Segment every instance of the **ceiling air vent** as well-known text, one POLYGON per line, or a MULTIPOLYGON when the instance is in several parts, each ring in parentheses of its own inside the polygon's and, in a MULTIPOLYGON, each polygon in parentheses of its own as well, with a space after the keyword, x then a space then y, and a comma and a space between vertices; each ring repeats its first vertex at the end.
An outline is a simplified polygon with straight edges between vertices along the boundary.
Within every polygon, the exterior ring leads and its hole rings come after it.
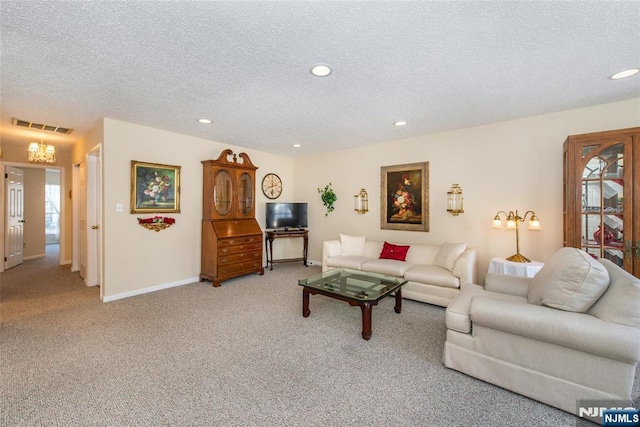
POLYGON ((13 121, 13 125, 30 128, 37 130, 42 130, 64 134, 69 134, 73 132, 73 129, 58 127, 50 125, 35 123, 14 118, 13 121))

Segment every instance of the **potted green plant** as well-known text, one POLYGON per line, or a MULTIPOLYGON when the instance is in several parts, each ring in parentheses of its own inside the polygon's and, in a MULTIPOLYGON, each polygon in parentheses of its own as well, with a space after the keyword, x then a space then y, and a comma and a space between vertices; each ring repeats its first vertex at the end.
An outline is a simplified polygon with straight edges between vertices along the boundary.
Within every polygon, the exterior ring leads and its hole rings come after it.
POLYGON ((320 193, 323 204, 326 208, 325 216, 329 216, 327 215, 334 210, 334 203, 337 199, 337 197, 331 186, 333 186, 331 182, 325 186, 324 189, 318 188, 318 193, 320 193))

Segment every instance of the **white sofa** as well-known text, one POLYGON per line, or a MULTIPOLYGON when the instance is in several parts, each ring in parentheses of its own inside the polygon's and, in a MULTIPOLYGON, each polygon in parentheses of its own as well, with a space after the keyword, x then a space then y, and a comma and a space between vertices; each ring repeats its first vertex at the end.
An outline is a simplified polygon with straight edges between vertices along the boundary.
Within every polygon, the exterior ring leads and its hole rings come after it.
POLYGON ((362 236, 341 236, 341 240, 331 240, 323 242, 322 266, 324 271, 339 268, 347 268, 384 274, 404 278, 408 281, 402 288, 402 297, 445 307, 459 294, 461 285, 477 282, 477 251, 473 248, 466 248, 466 244, 453 244, 447 243, 440 245, 408 243, 404 244, 398 243, 394 245, 405 245, 409 246, 405 261, 393 259, 378 259, 386 242, 369 240, 362 236))
POLYGON ((578 415, 577 402, 581 400, 614 400, 630 402, 637 364, 640 359, 640 280, 606 259, 596 260, 580 249, 565 247, 558 251, 533 278, 488 273, 484 286, 467 285, 446 310, 447 333, 443 357, 445 366, 578 415))

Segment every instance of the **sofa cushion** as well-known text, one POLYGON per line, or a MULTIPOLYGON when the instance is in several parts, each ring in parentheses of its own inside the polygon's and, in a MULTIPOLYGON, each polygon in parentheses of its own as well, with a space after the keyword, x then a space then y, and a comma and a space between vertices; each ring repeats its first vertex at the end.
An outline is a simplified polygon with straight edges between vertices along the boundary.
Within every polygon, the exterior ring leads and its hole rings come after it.
POLYGON ((327 258, 326 263, 328 267, 337 268, 349 268, 358 270, 362 270, 362 263, 372 259, 364 256, 350 255, 352 256, 340 256, 327 258))
POLYGON ((533 304, 547 306, 567 311, 578 312, 586 312, 606 290, 609 283, 609 275, 605 267, 585 252, 577 248, 565 247, 557 251, 536 275, 532 278, 528 294, 528 301, 533 304))
POLYGON ((405 261, 406 256, 410 246, 396 245, 389 243, 385 241, 381 252, 379 256, 380 259, 393 259, 401 261, 405 261))
POLYGON ((363 256, 365 252, 365 248, 366 236, 352 236, 340 234, 341 248, 341 255, 352 255, 363 256))
POLYGON ((433 264, 447 270, 452 271, 456 261, 465 250, 466 248, 466 243, 451 243, 445 242, 440 248, 433 264))
POLYGON ((423 283, 452 288, 460 288, 460 282, 459 278, 454 276, 448 271, 440 267, 429 265, 414 265, 404 273, 404 278, 408 281, 423 283))
POLYGON ((398 277, 403 277, 406 271, 414 265, 404 261, 385 259, 376 259, 372 260, 370 259, 362 263, 362 270, 377 273, 398 277))
POLYGON ((599 262, 604 265, 608 270, 610 278, 610 283, 606 291, 589 310, 587 313, 605 321, 633 327, 640 329, 640 280, 622 269, 610 261, 602 258, 599 262))

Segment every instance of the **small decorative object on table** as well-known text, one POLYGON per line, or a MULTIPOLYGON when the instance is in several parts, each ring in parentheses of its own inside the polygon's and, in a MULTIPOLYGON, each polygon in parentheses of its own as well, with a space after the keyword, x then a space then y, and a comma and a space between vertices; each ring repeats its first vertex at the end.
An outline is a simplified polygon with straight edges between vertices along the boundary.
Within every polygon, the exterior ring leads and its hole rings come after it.
POLYGON ((604 243, 604 245, 609 245, 613 239, 613 234, 610 230, 609 226, 605 225, 604 233, 603 232, 600 225, 598 225, 597 229, 594 233, 594 239, 599 243, 604 243), (604 238, 603 237, 604 234, 604 238))
POLYGON ((534 211, 527 211, 521 218, 519 215, 517 210, 515 210, 515 214, 512 210, 507 213, 504 211, 498 211, 493 220, 491 228, 502 228, 503 225, 500 216, 501 212, 506 217, 506 229, 515 229, 516 233, 516 254, 515 254, 505 259, 508 261, 526 263, 530 263, 531 260, 520 254, 519 245, 519 223, 525 221, 530 213, 528 229, 531 230, 541 230, 540 221, 534 211))
POLYGON ((143 226, 144 228, 158 232, 169 227, 175 223, 175 219, 170 217, 155 216, 151 218, 137 218, 139 225, 143 226))

